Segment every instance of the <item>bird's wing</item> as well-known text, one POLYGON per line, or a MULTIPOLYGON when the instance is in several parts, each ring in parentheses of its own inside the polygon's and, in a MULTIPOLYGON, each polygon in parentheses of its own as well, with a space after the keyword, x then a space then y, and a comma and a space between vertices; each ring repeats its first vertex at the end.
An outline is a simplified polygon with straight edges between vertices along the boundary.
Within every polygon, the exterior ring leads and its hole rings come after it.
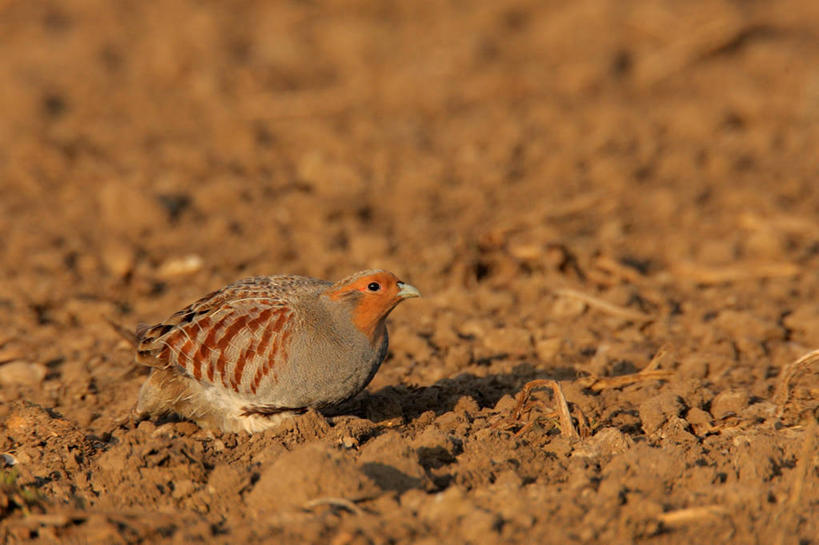
POLYGON ((241 281, 209 294, 173 315, 167 321, 137 330, 137 361, 153 367, 176 368, 198 380, 245 395, 254 395, 263 380, 276 380, 276 363, 287 361, 289 345, 298 312, 292 303, 295 292, 328 284, 321 281, 299 277, 259 277, 241 281))

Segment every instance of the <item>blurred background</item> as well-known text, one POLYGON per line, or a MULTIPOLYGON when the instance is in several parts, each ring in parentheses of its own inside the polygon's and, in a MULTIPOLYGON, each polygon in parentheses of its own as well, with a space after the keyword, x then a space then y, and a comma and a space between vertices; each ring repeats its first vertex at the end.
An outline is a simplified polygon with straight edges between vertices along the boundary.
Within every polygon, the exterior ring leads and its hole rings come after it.
POLYGON ((687 261, 703 264, 811 259, 817 250, 819 90, 819 7, 814 1, 758 2, 751 1, 409 2, 5 2, 0 3, 0 287, 3 330, 29 339, 42 324, 85 328, 101 311, 119 310, 135 319, 154 319, 203 292, 244 275, 292 272, 334 279, 369 265, 391 269, 433 294, 486 281, 505 303, 518 299, 535 270, 539 290, 565 258, 559 245, 583 259, 601 255, 656 272, 687 261))
POLYGON ((681 376, 744 389, 751 399, 772 397, 778 370, 819 339, 819 180, 819 3, 814 0, 752 0, 412 1, 28 1, 0 0, 0 363, 4 364, 0 402, 28 399, 56 407, 82 428, 106 430, 133 404, 142 374, 129 371, 132 353, 103 322, 106 315, 126 325, 160 320, 203 294, 244 276, 287 272, 336 279, 366 267, 385 267, 420 288, 426 297, 393 313, 393 354, 371 388, 402 384, 431 385, 467 372, 482 376, 506 374, 517 386, 537 368, 565 378, 580 372, 615 374, 643 366, 663 343, 673 343, 681 376), (598 314, 600 300, 616 307, 598 314))

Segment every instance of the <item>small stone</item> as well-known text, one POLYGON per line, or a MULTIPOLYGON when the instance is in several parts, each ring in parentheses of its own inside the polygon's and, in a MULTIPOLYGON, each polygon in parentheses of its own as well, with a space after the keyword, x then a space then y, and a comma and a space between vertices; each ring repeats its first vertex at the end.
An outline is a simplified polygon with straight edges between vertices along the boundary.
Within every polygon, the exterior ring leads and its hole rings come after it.
POLYGON ((642 424, 643 429, 648 435, 660 429, 667 420, 672 416, 678 417, 685 408, 679 396, 672 392, 667 391, 655 396, 654 396, 641 403, 639 407, 639 414, 642 424))
POLYGON ((501 413, 510 413, 517 406, 517 402, 513 396, 506 394, 495 404, 494 410, 501 413))
POLYGON ((463 396, 457 401, 455 406, 453 410, 456 412, 465 412, 467 416, 471 417, 478 413, 480 409, 478 404, 476 400, 470 396, 463 396))
POLYGON ((707 412, 696 407, 689 410, 686 416, 686 419, 697 436, 702 436, 713 430, 713 423, 711 415, 707 412))
POLYGON ((15 361, 0 365, 0 385, 5 386, 16 386, 20 385, 27 386, 36 385, 42 382, 47 373, 47 368, 41 364, 22 361, 15 361))
POLYGON ((142 433, 147 434, 152 434, 156 429, 156 425, 152 421, 148 420, 142 420, 137 426, 137 430, 142 433))
POLYGON ((172 438, 176 435, 171 425, 167 424, 159 426, 151 433, 151 437, 158 438, 172 438))
POLYGON ((157 274, 160 278, 167 278, 190 275, 195 273, 202 269, 204 262, 200 256, 193 254, 182 257, 170 259, 164 262, 158 269, 157 274))
POLYGON ((710 367, 710 362, 707 356, 699 354, 692 354, 683 358, 680 363, 679 373, 681 377, 701 379, 704 378, 708 375, 710 367))
POLYGON ((426 492, 419 489, 409 489, 400 496, 400 502, 401 506, 406 508, 413 512, 417 512, 425 503, 428 497, 426 492))
POLYGON ((633 446, 634 442, 630 437, 624 434, 618 429, 609 427, 601 429, 593 436, 587 439, 577 446, 572 453, 572 457, 589 458, 593 458, 599 456, 607 456, 624 452, 633 446))
POLYGON ((125 245, 111 243, 104 248, 102 254, 102 261, 107 270, 114 276, 118 278, 124 278, 133 270, 135 262, 135 256, 133 251, 125 245))
POLYGON ((195 487, 193 481, 185 479, 183 480, 179 480, 174 482, 174 489, 172 493, 172 497, 176 499, 180 499, 188 496, 193 492, 195 487))
POLYGON ((697 438, 688 431, 689 423, 681 417, 673 415, 670 415, 662 428, 661 435, 662 439, 669 439, 678 443, 689 443, 696 442, 697 438))
POLYGON ((489 323, 485 320, 473 319, 468 319, 457 326, 458 333, 463 336, 468 337, 483 337, 491 327, 489 323))
POLYGON ((586 310, 586 303, 575 298, 561 296, 556 299, 552 307, 552 316, 557 319, 568 319, 580 316, 586 310))
POLYGON ((634 442, 630 437, 624 434, 618 429, 609 427, 601 429, 592 437, 592 441, 601 453, 607 455, 616 454, 624 452, 633 446, 634 442))
POLYGON ((515 244, 510 244, 508 248, 510 255, 522 261, 535 261, 539 259, 543 256, 543 248, 537 244, 531 244, 517 243, 515 244))
POLYGON ((197 425, 192 422, 188 421, 184 421, 173 424, 174 432, 181 435, 192 435, 198 432, 200 429, 197 425))
POLYGON ((755 418, 761 421, 767 420, 775 417, 778 410, 777 406, 769 401, 761 401, 756 403, 749 405, 747 409, 743 412, 743 416, 749 418, 755 418))
POLYGON ((2 461, 2 466, 8 467, 12 467, 18 463, 17 459, 10 453, 2 453, 0 456, 0 461, 2 461))
POLYGON ((729 390, 719 393, 712 401, 710 411, 714 418, 718 420, 733 415, 740 415, 744 409, 748 406, 749 400, 749 395, 747 391, 735 390, 729 390))
POLYGON ((539 339, 535 344, 535 350, 539 359, 543 362, 551 362, 559 355, 563 347, 563 339, 558 338, 539 339))
POLYGON ((29 426, 29 421, 24 417, 20 415, 12 415, 6 419, 5 425, 8 432, 11 434, 24 432, 29 426))

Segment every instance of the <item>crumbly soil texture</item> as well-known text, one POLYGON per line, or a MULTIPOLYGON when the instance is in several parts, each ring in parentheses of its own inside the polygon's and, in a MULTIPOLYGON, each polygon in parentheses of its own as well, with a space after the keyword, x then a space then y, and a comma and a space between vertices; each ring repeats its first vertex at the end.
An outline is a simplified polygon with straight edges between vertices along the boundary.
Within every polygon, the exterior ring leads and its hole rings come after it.
POLYGON ((5 0, 0 6, 0 542, 89 544, 290 543, 366 544, 643 543, 815 544, 819 535, 819 408, 819 253, 819 5, 815 0, 657 2, 653 0, 526 1, 138 2, 5 0), (367 390, 331 412, 306 412, 270 431, 253 435, 212 432, 180 419, 137 421, 131 413, 148 370, 133 363, 133 350, 107 323, 157 322, 213 289, 246 276, 286 272, 335 279, 370 266, 391 270, 425 294, 396 308, 390 319, 391 353, 367 390))

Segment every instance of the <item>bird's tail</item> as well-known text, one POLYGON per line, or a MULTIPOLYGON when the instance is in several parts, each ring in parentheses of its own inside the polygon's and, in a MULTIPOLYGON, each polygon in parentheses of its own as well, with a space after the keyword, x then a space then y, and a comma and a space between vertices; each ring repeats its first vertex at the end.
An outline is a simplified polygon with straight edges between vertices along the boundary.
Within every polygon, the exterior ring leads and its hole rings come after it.
POLYGON ((116 332, 130 344, 135 348, 137 347, 138 343, 138 333, 130 330, 127 328, 116 322, 108 316, 103 317, 114 330, 116 332))

